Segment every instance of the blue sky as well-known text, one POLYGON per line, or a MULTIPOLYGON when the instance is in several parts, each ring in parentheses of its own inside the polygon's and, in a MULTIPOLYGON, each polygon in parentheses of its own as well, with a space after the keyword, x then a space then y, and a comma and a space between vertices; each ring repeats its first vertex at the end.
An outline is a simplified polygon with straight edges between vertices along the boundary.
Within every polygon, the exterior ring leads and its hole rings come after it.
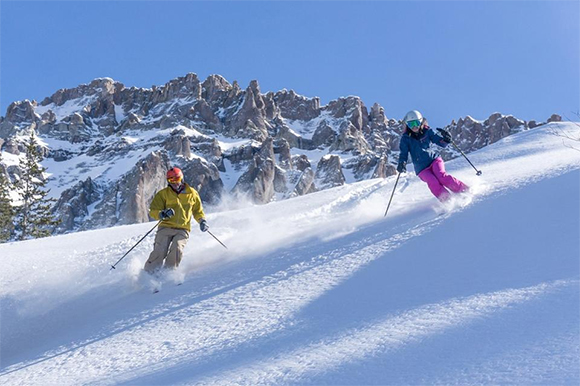
POLYGON ((341 96, 358 95, 369 108, 376 101, 383 106, 388 117, 400 118, 410 109, 420 109, 434 126, 441 126, 466 115, 482 120, 495 112, 514 115, 522 119, 544 121, 554 112, 573 119, 580 108, 580 1, 447 1, 297 2, 275 1, 240 2, 66 1, 60 2, 2 1, 0 8, 0 115, 5 115, 7 106, 13 101, 27 99, 41 100, 61 88, 71 88, 99 77, 110 77, 128 86, 151 87, 194 71, 202 80, 211 74, 219 74, 245 88, 252 79, 258 79, 262 92, 290 89, 309 97, 319 96, 323 105, 341 96))

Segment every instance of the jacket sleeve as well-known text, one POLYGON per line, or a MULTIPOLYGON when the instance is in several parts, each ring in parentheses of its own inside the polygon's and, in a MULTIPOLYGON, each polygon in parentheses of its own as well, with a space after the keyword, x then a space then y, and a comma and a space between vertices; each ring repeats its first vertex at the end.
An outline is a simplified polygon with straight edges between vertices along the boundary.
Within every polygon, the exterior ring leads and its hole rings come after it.
POLYGON ((428 130, 430 141, 442 147, 445 147, 449 144, 445 141, 444 141, 443 137, 438 134, 433 130, 430 129, 428 130))
POLYGON ((156 220, 160 220, 159 215, 161 211, 165 209, 165 200, 162 191, 159 191, 154 197, 150 205, 149 212, 150 217, 154 218, 156 220))
POLYGON ((407 137, 404 133, 400 141, 399 149, 400 151, 398 163, 400 164, 402 162, 407 162, 408 158, 409 150, 409 146, 408 142, 407 137))
POLYGON ((199 223, 205 216, 204 211, 203 213, 203 208, 200 196, 199 195, 196 190, 194 197, 195 195, 193 206, 193 211, 192 209, 194 219, 199 223))

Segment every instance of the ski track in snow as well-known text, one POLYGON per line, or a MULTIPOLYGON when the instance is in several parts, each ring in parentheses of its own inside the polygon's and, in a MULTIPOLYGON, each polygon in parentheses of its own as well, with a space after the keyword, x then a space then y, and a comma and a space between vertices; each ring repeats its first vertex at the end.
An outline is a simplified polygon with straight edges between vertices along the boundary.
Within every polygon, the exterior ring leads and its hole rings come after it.
POLYGON ((464 327, 467 323, 516 305, 531 301, 538 297, 570 287, 578 286, 579 281, 559 281, 552 283, 546 283, 532 287, 502 291, 421 307, 395 316, 391 316, 370 326, 349 331, 341 336, 314 343, 308 347, 280 355, 272 360, 264 360, 254 365, 245 363, 242 368, 238 368, 209 379, 201 379, 194 383, 198 385, 222 385, 227 384, 236 385, 240 384, 255 385, 265 384, 272 385, 305 382, 300 378, 311 373, 323 373, 332 368, 338 367, 346 361, 361 360, 377 351, 386 352, 393 351, 410 344, 419 344, 421 340, 449 329, 464 327))
MULTIPOLYGON (((426 340, 470 328, 484 320, 496 320, 512 310, 561 296, 578 300, 578 272, 570 274, 570 278, 458 297, 396 310, 359 325, 344 324, 306 339, 300 335, 311 327, 303 311, 377 260, 388 259, 391 252, 439 227, 453 216, 489 199, 543 180, 578 172, 580 164, 560 155, 562 150, 534 137, 544 138, 536 130, 520 134, 523 143, 515 147, 512 137, 494 145, 494 151, 480 151, 469 156, 485 173, 480 183, 465 166, 456 171, 457 160, 448 164, 450 172, 469 182, 477 193, 473 201, 459 202, 452 208, 438 208, 423 184, 408 175, 399 188, 387 219, 380 218, 395 179, 369 181, 291 200, 295 205, 304 204, 304 208, 269 220, 264 214, 277 206, 251 208, 267 224, 244 227, 244 210, 214 214, 213 221, 227 245, 242 253, 234 260, 207 239, 194 239, 201 251, 218 251, 206 260, 194 257, 182 267, 190 277, 181 287, 173 287, 169 279, 159 294, 151 295, 137 273, 150 248, 151 237, 137 247, 121 272, 105 275, 111 264, 141 236, 112 235, 107 246, 97 247, 88 241, 85 249, 61 256, 59 251, 46 251, 52 266, 33 273, 8 267, 2 277, 2 367, 0 371, 0 384, 14 385, 83 384, 273 384, 358 383, 355 375, 340 374, 341 368, 421 345, 426 340), (280 229, 285 222, 292 226, 272 235, 272 240, 241 240, 262 229, 280 229), (266 349, 243 360, 243 354, 262 344, 266 349), (517 166, 518 174, 504 172, 517 166), (68 325, 75 330, 67 335, 68 325)), ((415 384, 509 383, 517 379, 540 384, 552 367, 550 379, 572 384, 580 378, 560 371, 578 364, 578 330, 563 331, 544 336, 542 342, 517 347, 500 355, 495 352, 483 362, 466 363, 463 369, 453 367, 430 378, 415 378, 415 384), (535 373, 524 363, 540 363, 535 373), (518 378, 511 366, 522 372, 518 378)), ((17 246, 33 251, 38 240, 17 246)), ((9 245, 0 249, 14 255, 16 246, 9 245)), ((395 377, 393 383, 404 383, 412 380, 395 377)))

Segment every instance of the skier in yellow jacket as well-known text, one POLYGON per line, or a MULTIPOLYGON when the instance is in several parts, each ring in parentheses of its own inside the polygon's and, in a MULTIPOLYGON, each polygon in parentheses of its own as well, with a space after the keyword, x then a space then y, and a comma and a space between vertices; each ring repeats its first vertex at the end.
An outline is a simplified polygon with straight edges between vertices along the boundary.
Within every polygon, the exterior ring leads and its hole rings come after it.
POLYGON ((185 246, 188 240, 191 229, 191 222, 192 216, 198 223, 202 232, 208 231, 209 227, 205 219, 200 197, 197 191, 183 181, 183 173, 179 168, 173 167, 167 173, 168 186, 157 193, 150 205, 149 214, 153 218, 161 221, 155 237, 154 248, 145 264, 144 268, 147 272, 152 273, 159 269, 165 260, 164 268, 175 268, 180 264, 185 246))

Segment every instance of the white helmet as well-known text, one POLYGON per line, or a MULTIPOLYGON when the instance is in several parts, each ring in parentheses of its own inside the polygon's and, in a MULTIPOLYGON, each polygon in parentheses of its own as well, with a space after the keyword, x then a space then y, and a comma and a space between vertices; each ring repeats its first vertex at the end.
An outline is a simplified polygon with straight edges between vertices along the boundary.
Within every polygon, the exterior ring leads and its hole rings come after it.
POLYGON ((407 113, 403 119, 408 128, 412 128, 421 126, 423 122, 423 118, 422 114, 418 111, 416 110, 412 110, 407 113))

